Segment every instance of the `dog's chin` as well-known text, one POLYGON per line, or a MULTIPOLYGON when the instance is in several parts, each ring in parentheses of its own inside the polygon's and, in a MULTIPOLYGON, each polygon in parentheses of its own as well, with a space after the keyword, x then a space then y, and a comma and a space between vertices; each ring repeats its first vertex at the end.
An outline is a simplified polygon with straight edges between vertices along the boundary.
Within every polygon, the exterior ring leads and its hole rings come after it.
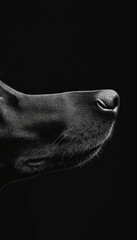
POLYGON ((101 145, 97 145, 99 146, 94 147, 91 149, 86 150, 82 152, 76 153, 70 156, 68 155, 63 157, 59 155, 53 156, 51 158, 39 159, 40 158, 34 159, 30 159, 25 162, 24 161, 26 170, 29 170, 26 172, 33 172, 37 173, 44 172, 55 171, 62 170, 70 168, 75 168, 75 167, 84 165, 84 164, 92 159, 97 155, 101 148, 101 145))
POLYGON ((78 164, 75 166, 81 166, 92 160, 94 157, 98 155, 101 150, 102 146, 101 145, 96 147, 95 147, 89 151, 86 152, 85 150, 85 154, 84 152, 82 156, 80 156, 80 158, 78 160, 78 164))
POLYGON ((98 146, 97 146, 91 149, 87 150, 86 150, 82 153, 80 153, 76 155, 75 154, 72 158, 68 159, 67 163, 65 164, 66 168, 80 167, 80 166, 84 165, 88 162, 92 160, 95 156, 97 156, 101 149, 101 145, 100 145, 98 146))

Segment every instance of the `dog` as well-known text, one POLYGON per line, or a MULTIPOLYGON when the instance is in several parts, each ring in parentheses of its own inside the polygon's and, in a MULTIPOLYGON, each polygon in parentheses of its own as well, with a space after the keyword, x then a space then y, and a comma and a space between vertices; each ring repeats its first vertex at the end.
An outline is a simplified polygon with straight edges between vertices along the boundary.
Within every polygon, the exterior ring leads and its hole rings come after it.
POLYGON ((0 186, 1 188, 7 184, 22 179, 28 178, 43 173, 82 165, 97 155, 104 144, 109 138, 110 138, 118 112, 120 103, 119 95, 113 90, 76 91, 53 94, 31 95, 22 93, 15 90, 0 81, 0 144, 1 148, 0 153, 0 186))

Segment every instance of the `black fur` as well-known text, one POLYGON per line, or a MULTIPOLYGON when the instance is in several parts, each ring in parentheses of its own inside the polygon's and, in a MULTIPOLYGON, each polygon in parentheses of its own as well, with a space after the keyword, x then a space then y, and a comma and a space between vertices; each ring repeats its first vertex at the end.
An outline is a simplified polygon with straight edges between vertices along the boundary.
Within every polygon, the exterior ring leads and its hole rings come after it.
POLYGON ((57 94, 33 95, 24 94, 14 90, 0 81, 0 144, 1 148, 0 157, 0 179, 1 187, 8 183, 21 179, 33 176, 44 172, 72 167, 80 165, 93 158, 98 152, 106 140, 110 137, 117 114, 119 106, 119 96, 115 91, 111 90, 85 91, 69 92, 57 94))

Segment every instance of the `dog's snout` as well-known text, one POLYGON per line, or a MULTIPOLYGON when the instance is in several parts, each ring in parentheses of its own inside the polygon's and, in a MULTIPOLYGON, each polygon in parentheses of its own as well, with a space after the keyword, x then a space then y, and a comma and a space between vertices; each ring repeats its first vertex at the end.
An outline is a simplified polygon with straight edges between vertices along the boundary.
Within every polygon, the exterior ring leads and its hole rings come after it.
POLYGON ((101 90, 98 94, 96 100, 97 105, 100 110, 107 112, 112 112, 117 113, 118 111, 119 106, 120 102, 120 100, 119 96, 116 91, 112 90, 101 90))

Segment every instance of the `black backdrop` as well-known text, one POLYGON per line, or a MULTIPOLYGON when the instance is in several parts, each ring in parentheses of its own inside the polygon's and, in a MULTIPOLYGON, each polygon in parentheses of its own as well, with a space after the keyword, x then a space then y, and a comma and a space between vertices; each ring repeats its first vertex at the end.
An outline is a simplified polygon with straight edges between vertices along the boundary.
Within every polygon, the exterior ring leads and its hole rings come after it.
POLYGON ((42 5, 33 3, 32 5, 19 4, 0 7, 0 79, 17 90, 27 93, 47 93, 77 90, 87 90, 107 88, 114 89, 118 92, 121 98, 121 106, 120 111, 112 140, 108 143, 100 157, 80 169, 49 174, 25 181, 9 185, 0 192, 0 235, 5 234, 1 239, 50 239, 100 239, 100 237, 124 237, 135 233, 136 223, 134 219, 136 212, 135 190, 136 182, 134 163, 135 159, 131 157, 131 146, 133 141, 131 137, 132 119, 134 115, 132 110, 134 90, 133 83, 135 79, 132 75, 134 64, 132 57, 134 36, 132 27, 134 20, 133 7, 120 5, 97 5, 84 3, 76 0, 63 3, 57 1, 42 5))

